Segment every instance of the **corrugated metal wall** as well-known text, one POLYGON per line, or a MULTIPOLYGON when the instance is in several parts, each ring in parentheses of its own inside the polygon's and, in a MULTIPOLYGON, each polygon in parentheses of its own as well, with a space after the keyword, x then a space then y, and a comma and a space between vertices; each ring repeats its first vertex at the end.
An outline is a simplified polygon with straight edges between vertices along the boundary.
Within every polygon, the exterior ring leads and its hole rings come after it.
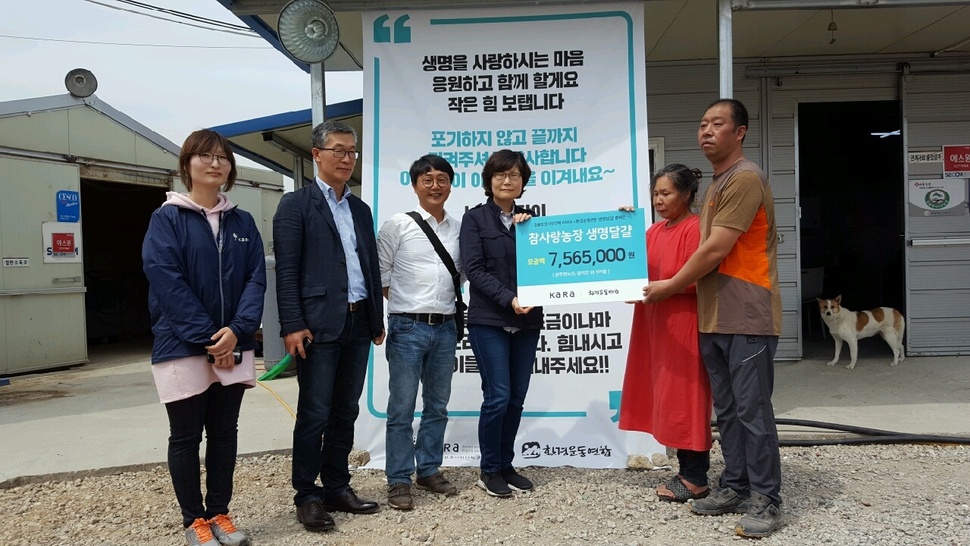
POLYGON ((768 152, 763 167, 772 183, 775 200, 776 221, 780 241, 778 258, 779 278, 783 293, 783 333, 779 342, 778 359, 802 358, 803 354, 800 287, 801 278, 799 215, 798 146, 798 103, 897 100, 897 77, 893 74, 839 75, 791 76, 778 78, 763 78, 765 93, 765 110, 770 118, 764 138, 768 152))
MULTIPOLYGON (((907 216, 907 353, 917 355, 939 355, 970 354, 970 244, 953 244, 934 246, 912 246, 912 241, 938 243, 944 238, 970 237, 970 216, 918 216, 907 216)), ((943 145, 970 145, 970 75, 965 74, 910 74, 903 82, 906 126, 907 152, 939 151, 943 145)), ((942 178, 942 165, 938 163, 916 163, 908 165, 908 180, 938 180, 942 178)))

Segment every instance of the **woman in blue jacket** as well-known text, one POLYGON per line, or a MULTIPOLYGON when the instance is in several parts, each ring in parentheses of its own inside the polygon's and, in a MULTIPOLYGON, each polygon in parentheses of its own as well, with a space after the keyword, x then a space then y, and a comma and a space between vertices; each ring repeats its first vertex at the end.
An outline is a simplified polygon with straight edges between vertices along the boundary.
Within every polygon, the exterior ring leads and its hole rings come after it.
POLYGON ((515 231, 513 224, 531 219, 531 215, 526 209, 516 206, 514 200, 521 196, 531 176, 531 170, 522 153, 504 149, 490 155, 483 168, 482 179, 487 201, 467 211, 463 217, 460 232, 460 249, 463 265, 470 287, 468 318, 469 341, 477 361, 482 382, 483 400, 478 430, 481 458, 481 473, 478 485, 490 495, 501 497, 513 495, 513 490, 524 491, 533 489, 533 483, 513 468, 514 445, 533 368, 543 317, 541 308, 521 307, 517 298, 515 231))
POLYGON ((153 213, 142 249, 144 270, 149 280, 149 302, 154 340, 151 368, 160 400, 165 405, 170 425, 168 464, 176 496, 182 512, 187 544, 246 546, 251 540, 234 526, 229 511, 237 449, 237 424, 244 390, 255 385, 254 351, 257 347, 255 335, 261 321, 265 283, 265 263, 261 238, 252 215, 237 208, 220 190, 228 191, 233 187, 238 170, 228 140, 211 130, 197 130, 187 137, 179 156, 179 174, 188 194, 169 192, 167 201, 153 213), (201 488, 199 451, 203 430, 206 434, 206 491, 204 502, 201 488))

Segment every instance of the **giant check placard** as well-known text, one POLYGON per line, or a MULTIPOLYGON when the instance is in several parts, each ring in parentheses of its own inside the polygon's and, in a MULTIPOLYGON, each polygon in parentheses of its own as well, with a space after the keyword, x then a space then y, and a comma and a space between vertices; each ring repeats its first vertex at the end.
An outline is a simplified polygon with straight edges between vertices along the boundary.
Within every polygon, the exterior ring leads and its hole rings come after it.
POLYGON ((522 306, 582 303, 599 303, 642 299, 642 288, 647 282, 647 267, 645 239, 645 218, 643 209, 637 209, 633 212, 612 211, 536 217, 526 222, 516 224, 516 236, 518 299, 522 306))

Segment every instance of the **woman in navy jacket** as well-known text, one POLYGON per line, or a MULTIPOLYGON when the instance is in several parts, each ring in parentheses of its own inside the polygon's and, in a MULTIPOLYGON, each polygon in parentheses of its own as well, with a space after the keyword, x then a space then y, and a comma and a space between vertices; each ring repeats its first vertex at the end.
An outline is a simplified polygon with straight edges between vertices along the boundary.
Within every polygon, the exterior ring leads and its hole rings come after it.
POLYGON ((487 201, 467 211, 461 221, 460 248, 463 264, 470 286, 468 317, 469 341, 477 361, 482 382, 483 400, 478 430, 481 458, 481 474, 478 485, 492 496, 510 496, 514 490, 524 491, 533 489, 532 482, 516 472, 513 466, 514 445, 533 368, 538 340, 543 323, 542 308, 522 307, 517 298, 515 235, 514 223, 526 221, 532 217, 527 210, 515 205, 514 200, 522 195, 531 175, 531 170, 522 153, 504 149, 490 155, 483 169, 482 178, 487 201))
POLYGON ((254 350, 257 346, 255 335, 261 320, 266 279, 262 242, 252 215, 234 206, 220 190, 230 190, 238 173, 228 140, 214 132, 200 129, 185 139, 179 158, 179 174, 188 194, 169 192, 167 201, 153 213, 142 249, 144 270, 149 280, 149 300, 154 338, 152 370, 160 401, 165 404, 170 424, 168 464, 176 496, 180 505, 187 544, 248 546, 249 538, 235 527, 228 513, 237 448, 237 424, 244 390, 255 385, 254 350), (203 429, 206 433, 206 492, 204 503, 201 488, 199 452, 203 429))

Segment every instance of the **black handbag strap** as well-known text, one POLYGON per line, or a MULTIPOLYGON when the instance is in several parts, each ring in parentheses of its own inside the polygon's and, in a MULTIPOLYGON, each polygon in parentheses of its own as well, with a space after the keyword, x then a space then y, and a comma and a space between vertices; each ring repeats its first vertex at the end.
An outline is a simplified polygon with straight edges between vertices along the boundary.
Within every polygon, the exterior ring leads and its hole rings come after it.
POLYGON ((451 275, 454 285, 457 300, 459 304, 456 309, 456 313, 463 313, 463 302, 461 290, 461 282, 459 273, 453 259, 446 250, 438 237, 428 224, 417 211, 411 211, 406 214, 413 219, 426 235, 437 253, 451 275))

